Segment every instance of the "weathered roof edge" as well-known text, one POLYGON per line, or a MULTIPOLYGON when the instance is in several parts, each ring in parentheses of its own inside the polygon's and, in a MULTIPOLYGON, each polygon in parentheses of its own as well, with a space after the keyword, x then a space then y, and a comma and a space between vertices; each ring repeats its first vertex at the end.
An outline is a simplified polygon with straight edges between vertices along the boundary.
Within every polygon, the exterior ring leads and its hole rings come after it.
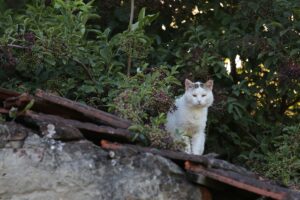
POLYGON ((106 140, 102 140, 101 143, 102 148, 112 150, 122 150, 126 149, 135 151, 137 152, 150 153, 162 156, 170 159, 176 161, 180 161, 185 162, 185 171, 203 175, 214 180, 249 192, 279 200, 300 200, 300 193, 281 186, 276 185, 268 181, 264 181, 260 180, 258 176, 248 171, 241 167, 232 164, 226 161, 208 157, 188 154, 184 153, 167 150, 162 150, 154 148, 143 147, 136 145, 123 144, 110 142, 106 140))
MULTIPOLYGON (((81 130, 89 131, 95 134, 104 135, 114 142, 117 136, 125 139, 125 141, 131 142, 133 134, 126 129, 131 125, 130 121, 122 119, 114 115, 71 100, 38 90, 34 96, 25 93, 21 94, 6 89, 0 88, 0 100, 3 104, 2 109, 0 106, 0 113, 9 114, 9 109, 13 106, 24 108, 32 99, 36 100, 32 110, 18 113, 18 117, 26 117, 36 121, 42 121, 50 123, 60 123, 70 125, 81 130), (95 118, 99 123, 95 122, 95 118), (42 112, 37 113, 33 111, 42 112)), ((226 161, 210 157, 193 155, 174 151, 158 149, 127 144, 113 143, 107 140, 102 140, 101 143, 102 148, 115 150, 122 149, 130 149, 139 152, 147 152, 165 157, 175 161, 180 161, 185 163, 185 171, 204 176, 231 186, 257 194, 281 200, 295 200, 300 199, 300 193, 277 185, 272 183, 260 180, 255 174, 241 167, 232 164, 226 161)))

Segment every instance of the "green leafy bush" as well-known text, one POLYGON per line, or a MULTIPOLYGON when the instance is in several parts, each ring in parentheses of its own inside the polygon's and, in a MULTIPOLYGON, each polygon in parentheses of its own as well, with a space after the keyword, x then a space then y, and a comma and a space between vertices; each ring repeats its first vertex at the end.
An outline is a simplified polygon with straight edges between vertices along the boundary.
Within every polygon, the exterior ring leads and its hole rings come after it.
POLYGON ((92 13, 91 3, 84 4, 82 0, 70 1, 63 1, 55 0, 51 6, 46 6, 43 1, 37 1, 32 5, 27 5, 24 14, 14 15, 9 11, 5 12, 1 17, 3 23, 1 27, 2 36, 0 41, 1 45, 0 51, 3 52, 3 59, 6 60, 9 70, 3 70, 2 73, 6 73, 8 78, 6 83, 2 83, 3 86, 8 86, 23 89, 19 86, 29 89, 33 89, 40 87, 74 98, 78 98, 87 97, 89 93, 97 94, 97 92, 101 92, 101 88, 93 87, 96 83, 96 80, 104 69, 103 65, 100 65, 101 60, 97 53, 99 50, 100 42, 96 43, 92 41, 87 40, 87 34, 92 30, 87 27, 87 20, 98 16, 92 13))
POLYGON ((131 120, 134 124, 129 129, 139 134, 143 134, 148 139, 149 145, 161 148, 178 150, 182 149, 183 145, 180 141, 174 141, 174 138, 168 133, 163 128, 166 121, 166 114, 173 104, 174 100, 174 96, 172 92, 174 86, 180 84, 174 76, 178 73, 176 68, 169 69, 164 66, 159 66, 161 67, 153 68, 147 72, 147 68, 140 71, 134 76, 130 77, 120 74, 122 78, 119 81, 119 87, 115 90, 111 91, 109 95, 113 100, 109 109, 121 117, 131 120))
POLYGON ((287 185, 299 185, 300 181, 299 176, 300 178, 300 148, 299 144, 300 138, 300 125, 284 127, 280 136, 274 137, 269 146, 269 150, 265 152, 265 155, 259 160, 255 163, 256 170, 260 172, 264 172, 265 175, 271 178, 279 180, 287 185))
POLYGON ((125 63, 129 52, 134 60, 138 60, 141 65, 144 61, 143 60, 151 49, 151 39, 144 34, 144 27, 153 21, 157 15, 145 15, 145 9, 142 9, 139 19, 134 25, 134 30, 130 31, 126 30, 120 34, 111 35, 111 29, 100 30, 95 26, 87 24, 88 20, 100 19, 99 18, 92 6, 92 1, 85 4, 83 0, 69 1, 54 0, 51 5, 47 5, 42 1, 34 1, 35 3, 29 4, 22 14, 14 15, 9 9, 0 16, 1 20, 1 25, 0 32, 4 34, 0 39, 0 59, 4 66, 0 70, 2 77, 1 86, 16 89, 20 91, 42 88, 69 98, 79 100, 95 106, 104 105, 105 99, 103 94, 107 94, 107 88, 111 87, 115 87, 115 74, 126 71, 125 63))
POLYGON ((245 164, 249 167, 262 166, 253 161, 258 160, 266 165, 264 172, 269 173, 274 170, 280 173, 268 174, 268 176, 277 176, 286 183, 296 181, 295 175, 299 172, 299 165, 292 165, 288 172, 283 173, 283 165, 299 159, 300 154, 296 154, 293 158, 285 157, 291 160, 282 162, 278 158, 283 155, 283 151, 293 152, 293 145, 287 142, 289 140, 293 141, 294 137, 286 132, 281 132, 282 127, 289 127, 299 123, 299 119, 300 63, 299 56, 300 52, 297 44, 300 42, 299 33, 295 29, 300 29, 299 4, 295 1, 273 1, 266 0, 257 2, 241 1, 235 6, 218 2, 210 2, 204 6, 197 5, 200 10, 189 29, 181 32, 182 37, 177 37, 175 41, 170 42, 175 53, 169 54, 170 60, 176 60, 175 64, 180 65, 181 77, 190 77, 194 80, 205 80, 212 77, 215 82, 214 92, 215 102, 209 113, 207 145, 206 152, 214 151, 226 156, 229 160, 245 164), (285 145, 281 143, 283 149, 277 149, 278 154, 274 154, 274 148, 271 148, 275 138, 285 137, 285 145), (224 65, 225 60, 231 60, 230 70, 226 71, 224 65), (234 62, 238 53, 241 59, 240 67, 234 62), (269 161, 265 162, 266 157, 269 161))

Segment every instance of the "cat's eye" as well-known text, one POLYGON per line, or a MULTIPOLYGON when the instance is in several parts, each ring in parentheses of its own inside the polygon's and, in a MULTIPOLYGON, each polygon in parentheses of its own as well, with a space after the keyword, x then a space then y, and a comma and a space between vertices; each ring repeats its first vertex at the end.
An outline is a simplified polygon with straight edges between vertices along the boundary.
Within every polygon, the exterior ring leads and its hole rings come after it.
POLYGON ((207 94, 203 94, 202 97, 205 97, 206 95, 207 94))
POLYGON ((195 94, 193 94, 193 97, 197 97, 197 95, 195 94))

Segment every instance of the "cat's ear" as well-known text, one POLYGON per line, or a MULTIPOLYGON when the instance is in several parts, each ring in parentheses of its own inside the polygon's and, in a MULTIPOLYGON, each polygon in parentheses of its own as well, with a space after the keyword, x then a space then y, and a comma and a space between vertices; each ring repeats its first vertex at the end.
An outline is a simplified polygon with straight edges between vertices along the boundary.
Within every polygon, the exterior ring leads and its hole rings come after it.
POLYGON ((205 84, 204 82, 204 86, 210 90, 214 89, 213 88, 213 80, 208 80, 205 84))
POLYGON ((185 90, 189 90, 188 89, 193 87, 193 82, 188 79, 185 79, 185 90))

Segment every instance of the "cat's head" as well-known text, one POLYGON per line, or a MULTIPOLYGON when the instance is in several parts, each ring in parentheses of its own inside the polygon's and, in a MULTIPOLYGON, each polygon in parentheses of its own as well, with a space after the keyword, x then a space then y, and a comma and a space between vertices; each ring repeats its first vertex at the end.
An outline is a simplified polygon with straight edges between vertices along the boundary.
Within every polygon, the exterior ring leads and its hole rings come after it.
POLYGON ((213 87, 213 80, 208 80, 208 81, 204 83, 198 82, 193 83, 193 82, 187 79, 185 81, 185 92, 184 97, 187 103, 191 106, 200 107, 208 107, 212 105, 213 101, 214 100, 212 91, 213 87))

